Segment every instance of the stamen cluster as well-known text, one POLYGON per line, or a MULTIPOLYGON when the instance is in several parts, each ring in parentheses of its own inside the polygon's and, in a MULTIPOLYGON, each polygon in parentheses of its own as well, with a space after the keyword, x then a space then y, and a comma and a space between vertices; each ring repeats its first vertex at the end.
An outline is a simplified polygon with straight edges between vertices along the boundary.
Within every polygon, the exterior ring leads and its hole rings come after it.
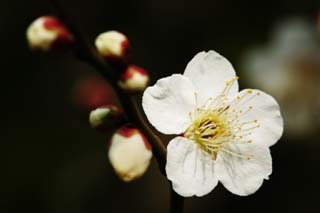
MULTIPOLYGON (((236 156, 247 159, 251 159, 249 155, 243 155, 235 152, 228 148, 230 144, 235 143, 237 144, 250 143, 253 141, 249 137, 254 129, 260 127, 258 120, 242 121, 239 118, 254 108, 251 106, 244 111, 241 106, 246 102, 259 95, 259 92, 250 96, 247 95, 252 94, 252 90, 249 89, 246 93, 241 96, 237 96, 235 100, 231 102, 228 101, 227 93, 232 85, 238 78, 237 76, 231 80, 226 82, 226 86, 219 96, 214 99, 210 98, 207 102, 193 112, 188 113, 192 122, 184 134, 184 137, 194 141, 206 152, 210 154, 213 160, 216 159, 219 151, 223 151, 236 156)), ((197 102, 197 94, 195 93, 196 104, 197 102)))

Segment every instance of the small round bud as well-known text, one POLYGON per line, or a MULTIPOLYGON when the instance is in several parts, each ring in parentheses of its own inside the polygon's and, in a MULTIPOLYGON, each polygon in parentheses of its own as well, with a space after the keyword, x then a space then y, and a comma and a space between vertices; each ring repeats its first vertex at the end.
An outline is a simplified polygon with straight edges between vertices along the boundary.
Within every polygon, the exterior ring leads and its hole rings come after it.
POLYGON ((108 155, 112 166, 117 174, 123 181, 128 182, 140 177, 144 174, 148 167, 152 156, 151 146, 143 134, 137 129, 131 126, 127 125, 116 131, 112 137, 108 155))
POLYGON ((122 111, 117 107, 113 105, 106 105, 91 111, 89 116, 89 120, 92 127, 99 131, 105 131, 113 127, 116 127, 124 121, 124 116, 122 111))
POLYGON ((99 54, 103 56, 111 65, 122 65, 127 63, 129 59, 129 53, 130 47, 129 42, 126 36, 123 34, 117 31, 109 31, 101 34, 97 37, 95 41, 95 45, 97 49, 99 54))
POLYGON ((74 42, 74 39, 71 33, 67 29, 57 18, 49 16, 44 16, 37 19, 31 23, 27 30, 27 38, 30 48, 34 50, 47 51, 54 49, 64 48, 74 42))
POLYGON ((121 88, 128 91, 142 91, 148 86, 149 80, 149 76, 147 71, 140 67, 133 65, 129 65, 126 70, 122 73, 120 77, 120 81, 118 83, 121 88))

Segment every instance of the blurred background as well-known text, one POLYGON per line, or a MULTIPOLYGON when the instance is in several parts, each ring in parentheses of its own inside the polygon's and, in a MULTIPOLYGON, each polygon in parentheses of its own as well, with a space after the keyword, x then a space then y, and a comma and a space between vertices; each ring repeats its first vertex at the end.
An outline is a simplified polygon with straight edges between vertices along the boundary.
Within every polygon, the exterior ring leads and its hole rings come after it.
MULTIPOLYGON (((319 200, 320 180, 320 74, 320 4, 318 0, 221 1, 207 0, 190 1, 174 0, 155 0, 117 1, 95 0, 88 1, 64 0, 63 5, 92 43, 96 35, 107 30, 118 30, 126 34, 132 43, 134 62, 150 71, 154 80, 175 73, 182 73, 188 61, 199 51, 213 49, 225 56, 232 62, 240 78, 240 88, 250 87, 262 89, 273 95, 280 103, 285 120, 285 132, 280 142, 271 148, 273 157, 274 169, 269 181, 265 181, 257 193, 248 197, 239 197, 231 194, 220 185, 210 194, 201 198, 186 198, 185 212, 212 212, 216 213, 237 212, 320 212, 319 200)), ((90 128, 88 121, 88 111, 97 105, 116 102, 114 95, 104 80, 88 65, 78 61, 70 53, 34 54, 28 48, 25 37, 25 30, 34 19, 40 16, 54 13, 48 0, 36 1, 0 0, 1 49, 0 53, 1 75, 1 140, 0 212, 13 213, 25 211, 55 213, 129 212, 166 212, 168 208, 169 186, 165 178, 160 175, 155 159, 145 175, 140 179, 131 183, 124 183, 116 177, 107 159, 107 138, 90 128)))

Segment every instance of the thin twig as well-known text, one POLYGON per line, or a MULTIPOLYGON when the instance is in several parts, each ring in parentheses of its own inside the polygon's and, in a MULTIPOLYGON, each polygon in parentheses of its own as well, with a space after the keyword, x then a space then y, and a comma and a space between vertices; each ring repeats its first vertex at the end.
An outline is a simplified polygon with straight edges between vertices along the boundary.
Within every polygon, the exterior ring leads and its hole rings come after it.
MULTIPOLYGON (((122 106, 128 117, 128 119, 144 132, 152 146, 154 156, 157 160, 161 173, 165 176, 166 153, 166 149, 163 142, 156 132, 150 127, 150 125, 146 119, 141 107, 141 103, 137 101, 137 96, 141 97, 142 93, 133 95, 133 94, 126 93, 118 86, 117 81, 117 73, 108 66, 103 58, 99 56, 92 46, 88 44, 82 35, 73 21, 66 14, 58 0, 50 0, 52 4, 55 8, 58 16, 63 22, 73 35, 75 40, 75 45, 73 46, 73 50, 76 56, 81 60, 86 62, 94 67, 113 87, 117 95, 122 106)), ((170 213, 183 213, 183 208, 184 198, 179 195, 171 188, 170 213)))
POLYGON ((145 118, 141 108, 137 103, 135 99, 132 94, 126 93, 120 89, 117 83, 117 73, 108 66, 105 62, 103 58, 99 56, 92 46, 88 44, 74 23, 69 16, 67 16, 61 5, 58 0, 50 0, 52 4, 55 8, 58 16, 63 22, 73 35, 75 40, 75 45, 73 46, 73 50, 75 54, 79 59, 88 63, 94 67, 113 87, 119 99, 121 104, 129 119, 133 123, 144 132, 152 146, 154 154, 158 162, 161 171, 164 175, 164 171, 166 160, 166 149, 163 142, 157 134, 150 128, 148 123, 145 118))
POLYGON ((170 213, 183 213, 184 207, 184 197, 182 197, 175 192, 172 188, 171 186, 171 190, 170 205, 170 213))

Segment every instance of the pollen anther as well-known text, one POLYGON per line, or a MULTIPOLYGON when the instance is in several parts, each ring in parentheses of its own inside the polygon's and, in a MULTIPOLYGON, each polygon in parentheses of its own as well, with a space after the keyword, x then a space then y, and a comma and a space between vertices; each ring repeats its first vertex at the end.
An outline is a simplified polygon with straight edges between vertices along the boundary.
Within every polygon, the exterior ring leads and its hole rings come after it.
POLYGON ((252 158, 248 155, 243 155, 232 150, 232 144, 248 144, 252 143, 252 140, 248 138, 252 133, 252 131, 261 126, 256 119, 245 121, 240 118, 254 108, 250 105, 247 109, 242 108, 242 105, 251 100, 256 96, 259 95, 259 92, 250 96, 248 94, 254 93, 252 89, 247 90, 245 94, 237 96, 236 99, 231 102, 228 101, 228 93, 231 87, 238 77, 234 77, 232 80, 226 81, 226 85, 222 92, 215 98, 210 98, 200 106, 198 104, 197 92, 194 93, 197 107, 194 112, 189 112, 189 116, 191 120, 191 124, 187 129, 183 136, 195 142, 201 148, 210 155, 214 161, 217 157, 219 152, 221 151, 237 157, 250 160, 248 159, 252 158))

